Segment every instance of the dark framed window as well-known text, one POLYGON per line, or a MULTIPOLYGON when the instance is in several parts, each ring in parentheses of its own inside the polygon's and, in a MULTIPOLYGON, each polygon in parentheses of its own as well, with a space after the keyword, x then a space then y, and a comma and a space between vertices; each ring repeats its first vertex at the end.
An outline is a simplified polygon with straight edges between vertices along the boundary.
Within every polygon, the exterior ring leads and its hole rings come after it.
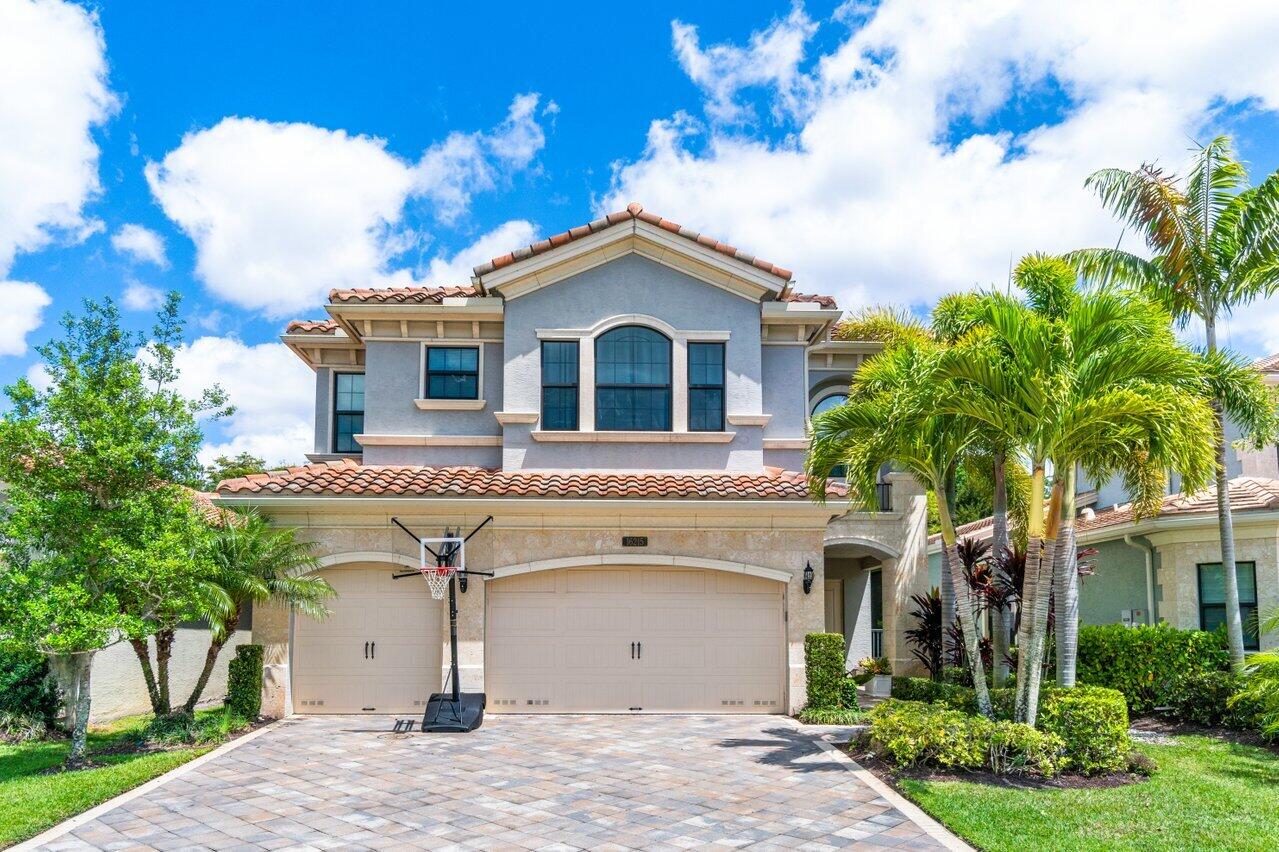
MULTIPOLYGON (((1213 631, 1226 622, 1225 585, 1225 574, 1220 563, 1204 563, 1198 565, 1198 574, 1201 630, 1213 631)), ((1259 650, 1259 637, 1256 630, 1257 596, 1255 562, 1236 562, 1236 575, 1238 584, 1240 612, 1243 623, 1245 649, 1259 650)))
POLYGON ((479 399, 479 351, 477 347, 428 346, 426 353, 426 377, 425 397, 429 399, 479 399))
POLYGON ((334 377, 334 390, 333 411, 334 415, 333 444, 333 451, 337 453, 361 453, 362 448, 355 439, 355 435, 362 434, 364 430, 364 373, 336 373, 334 377))
POLYGON ((623 326, 601 334, 595 341, 595 409, 596 429, 603 431, 670 431, 672 402, 671 378, 672 374, 671 341, 660 333, 642 326, 623 326))
MULTIPOLYGON (((837 393, 822 398, 812 408, 811 415, 816 416, 837 407, 847 401, 847 394, 837 393)), ((846 466, 841 464, 834 467, 829 474, 831 478, 842 479, 846 477, 846 466)))
POLYGON ((541 366, 542 400, 541 429, 546 430, 561 430, 574 431, 579 428, 579 345, 577 341, 543 341, 541 345, 541 366))
POLYGON ((688 343, 688 431, 724 431, 725 355, 725 345, 721 343, 694 343, 688 343))

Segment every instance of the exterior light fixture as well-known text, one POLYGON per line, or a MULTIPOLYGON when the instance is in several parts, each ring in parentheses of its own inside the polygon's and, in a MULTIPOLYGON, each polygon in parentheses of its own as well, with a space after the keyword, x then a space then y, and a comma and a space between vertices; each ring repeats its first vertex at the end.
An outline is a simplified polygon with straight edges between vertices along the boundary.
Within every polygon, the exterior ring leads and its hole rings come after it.
POLYGON ((811 593, 813 583, 815 574, 810 562, 807 561, 802 575, 803 580, 803 590, 805 594, 811 593))

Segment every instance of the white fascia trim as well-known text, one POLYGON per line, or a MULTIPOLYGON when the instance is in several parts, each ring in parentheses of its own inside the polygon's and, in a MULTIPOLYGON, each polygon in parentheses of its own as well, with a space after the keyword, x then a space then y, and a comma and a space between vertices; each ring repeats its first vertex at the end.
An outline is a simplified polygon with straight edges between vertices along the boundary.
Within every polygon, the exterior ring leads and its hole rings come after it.
POLYGON ((838 320, 844 314, 839 308, 822 308, 819 303, 794 301, 790 302, 761 302, 761 312, 762 322, 766 324, 808 324, 821 323, 838 320))
POLYGON ((354 436, 355 440, 363 446, 438 446, 455 447, 502 446, 502 436, 475 435, 413 435, 362 434, 354 436))
POLYGON ((482 410, 486 404, 485 399, 429 399, 421 398, 413 400, 415 405, 419 410, 482 410))
POLYGON ((540 340, 588 339, 596 337, 614 328, 630 325, 648 326, 674 340, 679 340, 696 342, 706 341, 715 342, 730 340, 730 332, 719 330, 680 330, 660 318, 643 314, 622 314, 608 317, 598 322, 590 328, 568 329, 535 329, 535 335, 540 340))
POLYGON ((630 566, 654 566, 703 569, 750 575, 788 584, 794 576, 793 572, 745 563, 697 557, 619 553, 560 558, 508 565, 493 569, 494 579, 542 571, 570 568, 607 565, 630 566))
POLYGON ((533 440, 540 442, 559 443, 645 443, 658 444, 681 443, 714 443, 719 444, 733 442, 736 432, 660 432, 638 431, 571 431, 535 430, 530 433, 533 440))

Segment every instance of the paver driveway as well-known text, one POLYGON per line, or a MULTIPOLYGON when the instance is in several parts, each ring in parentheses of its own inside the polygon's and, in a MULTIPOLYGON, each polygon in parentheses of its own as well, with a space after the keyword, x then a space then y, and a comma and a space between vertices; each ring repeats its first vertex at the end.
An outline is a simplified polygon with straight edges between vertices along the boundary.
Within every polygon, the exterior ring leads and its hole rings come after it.
POLYGON ((180 849, 384 848, 534 849, 685 849, 717 844, 728 847, 829 849, 856 846, 936 848, 939 844, 787 718, 735 716, 493 716, 473 735, 389 735, 390 720, 370 717, 297 717, 49 842, 47 849, 180 849))

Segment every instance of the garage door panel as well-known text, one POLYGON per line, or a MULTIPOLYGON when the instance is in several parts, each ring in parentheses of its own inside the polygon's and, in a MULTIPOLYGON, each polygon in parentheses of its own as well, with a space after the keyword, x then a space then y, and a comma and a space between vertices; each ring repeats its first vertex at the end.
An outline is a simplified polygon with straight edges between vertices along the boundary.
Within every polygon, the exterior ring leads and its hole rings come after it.
POLYGON ((547 578, 537 584, 529 580, 537 574, 498 579, 489 583, 486 631, 486 686, 492 712, 627 712, 636 707, 646 712, 707 712, 760 713, 781 712, 785 665, 782 584, 758 578, 698 569, 612 566, 540 572, 547 578), (632 656, 632 642, 642 646, 642 653, 632 656))
POLYGON ((300 713, 331 713, 356 712, 352 708, 365 707, 364 698, 367 684, 367 680, 341 675, 314 675, 300 682, 295 681, 293 692, 295 709, 300 713))
POLYGON ((326 637, 321 635, 297 645, 294 651, 293 664, 299 670, 311 670, 331 676, 352 677, 361 676, 368 667, 369 661, 365 654, 366 648, 364 643, 357 638, 345 637, 326 637))
POLYGON ((295 621, 295 641, 297 636, 349 636, 353 638, 363 637, 367 635, 372 602, 376 599, 360 596, 355 596, 343 599, 340 595, 328 603, 331 614, 321 621, 300 614, 295 621), (344 605, 338 605, 337 601, 344 601, 344 605))

